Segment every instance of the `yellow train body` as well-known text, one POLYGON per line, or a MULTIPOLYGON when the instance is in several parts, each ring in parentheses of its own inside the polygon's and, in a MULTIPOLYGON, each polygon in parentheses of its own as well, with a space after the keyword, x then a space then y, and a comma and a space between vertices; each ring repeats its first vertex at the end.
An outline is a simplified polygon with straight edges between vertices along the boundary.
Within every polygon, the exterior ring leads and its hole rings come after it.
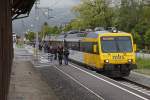
POLYGON ((55 42, 54 47, 56 44, 60 45, 60 43, 63 43, 64 47, 67 47, 70 51, 70 55, 69 57, 70 59, 89 66, 90 67, 97 70, 104 71, 110 74, 111 75, 110 73, 114 74, 114 77, 118 77, 127 76, 129 75, 130 71, 136 67, 135 47, 133 43, 133 39, 131 34, 130 33, 120 32, 112 33, 114 32, 104 31, 98 31, 100 32, 81 33, 63 35, 65 36, 61 35, 55 40, 51 40, 55 42), (117 45, 114 47, 119 51, 111 51, 111 48, 114 49, 113 44, 111 46, 111 42, 112 42, 117 45), (126 51, 120 51, 117 49, 121 49, 126 51))
POLYGON ((99 54, 96 54, 84 53, 84 63, 91 66, 91 67, 95 67, 97 69, 102 69, 104 66, 105 62, 103 61, 108 60, 109 60, 109 64, 126 64, 130 63, 127 61, 130 59, 132 60, 132 64, 136 64, 135 52, 134 47, 132 35, 128 33, 106 33, 104 34, 99 34, 98 38, 94 39, 96 38, 86 38, 81 41, 86 42, 97 42, 99 46, 97 46, 98 50, 99 50, 99 54), (106 37, 108 36, 116 37, 121 36, 127 36, 131 38, 132 44, 132 48, 133 48, 132 52, 122 53, 124 52, 120 53, 122 52, 118 53, 103 53, 101 47, 101 37, 106 37))

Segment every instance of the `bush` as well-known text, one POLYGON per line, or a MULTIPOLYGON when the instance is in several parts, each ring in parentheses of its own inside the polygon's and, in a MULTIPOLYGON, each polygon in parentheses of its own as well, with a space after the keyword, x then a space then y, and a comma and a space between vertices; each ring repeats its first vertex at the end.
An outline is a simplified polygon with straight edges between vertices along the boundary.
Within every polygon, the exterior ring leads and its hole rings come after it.
POLYGON ((148 49, 150 46, 150 29, 149 29, 144 36, 145 40, 146 45, 147 43, 148 49))

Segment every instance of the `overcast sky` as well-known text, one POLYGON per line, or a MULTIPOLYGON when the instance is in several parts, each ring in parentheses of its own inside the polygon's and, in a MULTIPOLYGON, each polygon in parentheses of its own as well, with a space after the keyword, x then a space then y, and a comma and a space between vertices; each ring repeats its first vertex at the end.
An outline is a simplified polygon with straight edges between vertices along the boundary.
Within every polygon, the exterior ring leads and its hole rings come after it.
MULTIPOLYGON (((40 4, 39 6, 40 8, 44 7, 48 7, 54 10, 52 11, 51 16, 55 18, 52 19, 49 19, 49 20, 45 17, 41 15, 39 16, 41 20, 40 20, 38 24, 39 24, 39 27, 35 27, 35 28, 31 30, 39 30, 40 25, 42 25, 46 20, 49 24, 50 25, 57 25, 61 24, 65 22, 65 23, 74 18, 73 15, 70 10, 71 10, 72 7, 76 5, 81 1, 79 0, 40 0, 40 4)), ((27 18, 13 21, 13 31, 18 34, 22 34, 23 33, 29 29, 31 24, 34 24, 35 18, 35 17, 34 6, 29 17, 27 18)), ((38 25, 33 25, 36 26, 38 25)))
MULTIPOLYGON (((29 29, 31 25, 34 25, 34 29, 31 30, 35 31, 33 30, 38 31, 39 31, 41 26, 44 22, 48 22, 50 26, 51 25, 60 25, 66 23, 68 23, 70 20, 75 18, 75 16, 71 11, 72 7, 80 3, 80 0, 40 0, 40 3, 39 8, 46 7, 48 7, 54 10, 50 13, 50 16, 55 17, 51 19, 47 19, 43 14, 43 13, 39 15, 40 21, 38 23, 39 28, 35 23, 35 13, 34 8, 35 8, 34 6, 32 10, 31 11, 30 16, 27 18, 13 21, 13 31, 18 34, 21 34, 25 32, 29 29)), ((113 3, 117 1, 120 1, 118 0, 110 0, 108 1, 113 1, 113 3)), ((39 11, 41 11, 40 9, 39 11)))
POLYGON ((60 8, 71 7, 75 5, 81 1, 79 0, 40 0, 40 6, 46 6, 54 8, 60 8))

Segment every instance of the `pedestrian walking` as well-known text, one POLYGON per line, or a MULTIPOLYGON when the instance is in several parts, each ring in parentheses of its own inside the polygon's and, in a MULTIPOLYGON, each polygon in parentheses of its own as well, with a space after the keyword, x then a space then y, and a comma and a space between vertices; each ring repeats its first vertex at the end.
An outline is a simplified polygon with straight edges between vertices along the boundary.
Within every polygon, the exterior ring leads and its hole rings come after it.
POLYGON ((47 53, 49 52, 49 46, 47 42, 45 40, 44 45, 44 52, 47 53))
POLYGON ((63 53, 63 47, 61 46, 59 46, 57 50, 58 55, 59 65, 62 65, 63 53))
POLYGON ((69 51, 66 47, 64 50, 64 61, 65 65, 68 65, 69 55, 69 51))

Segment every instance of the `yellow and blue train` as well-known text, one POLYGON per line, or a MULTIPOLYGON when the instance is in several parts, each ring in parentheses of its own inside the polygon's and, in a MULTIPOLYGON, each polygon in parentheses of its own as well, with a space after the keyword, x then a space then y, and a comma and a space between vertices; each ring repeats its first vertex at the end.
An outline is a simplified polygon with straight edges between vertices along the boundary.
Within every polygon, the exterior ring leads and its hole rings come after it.
POLYGON ((131 70, 135 68, 136 68, 136 60, 135 54, 136 46, 133 42, 133 38, 131 34, 129 33, 128 33, 117 31, 116 32, 103 30, 104 31, 86 32, 70 32, 66 34, 62 34, 56 37, 55 39, 51 40, 51 43, 54 45, 58 45, 62 44, 70 50, 70 54, 69 57, 70 59, 79 63, 81 63, 99 71, 106 73, 106 75, 110 76, 111 77, 124 77, 129 75, 131 70))

